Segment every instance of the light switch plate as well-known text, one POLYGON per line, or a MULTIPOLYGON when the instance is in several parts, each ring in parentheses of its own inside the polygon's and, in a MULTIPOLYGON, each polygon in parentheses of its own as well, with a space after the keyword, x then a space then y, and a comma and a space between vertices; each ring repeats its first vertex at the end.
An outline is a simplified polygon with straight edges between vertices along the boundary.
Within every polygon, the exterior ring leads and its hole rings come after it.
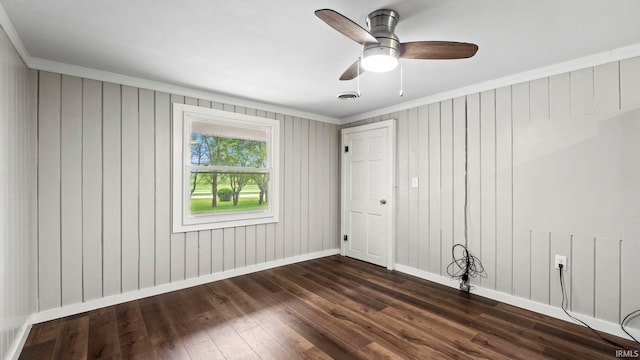
POLYGON ((417 177, 412 177, 411 182, 411 187, 414 188, 418 188, 419 186, 419 178, 417 177))

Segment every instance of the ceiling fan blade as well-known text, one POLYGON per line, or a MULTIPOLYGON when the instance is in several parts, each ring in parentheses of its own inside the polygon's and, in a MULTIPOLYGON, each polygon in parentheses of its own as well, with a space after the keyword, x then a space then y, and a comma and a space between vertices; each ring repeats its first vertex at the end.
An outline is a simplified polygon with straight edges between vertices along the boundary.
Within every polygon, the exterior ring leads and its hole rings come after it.
POLYGON ((378 40, 374 36, 361 26, 339 13, 330 9, 321 9, 315 11, 315 15, 336 30, 346 36, 360 44, 377 44, 378 40))
POLYGON ((413 42, 401 43, 402 55, 400 57, 410 59, 454 59, 469 58, 475 55, 478 49, 477 44, 458 42, 436 41, 419 41, 417 42, 413 42))
POLYGON ((340 77, 339 80, 350 80, 354 79, 360 75, 365 71, 360 64, 360 59, 358 59, 358 60, 346 69, 340 77))

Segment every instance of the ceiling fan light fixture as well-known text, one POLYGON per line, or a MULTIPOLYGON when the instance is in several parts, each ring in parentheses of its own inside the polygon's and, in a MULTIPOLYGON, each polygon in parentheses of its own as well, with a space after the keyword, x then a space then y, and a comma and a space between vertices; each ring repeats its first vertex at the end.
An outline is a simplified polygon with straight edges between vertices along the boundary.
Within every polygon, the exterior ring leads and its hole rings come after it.
POLYGON ((361 62, 361 66, 367 71, 376 72, 387 72, 397 68, 399 61, 399 55, 396 49, 384 47, 372 47, 364 50, 361 62))

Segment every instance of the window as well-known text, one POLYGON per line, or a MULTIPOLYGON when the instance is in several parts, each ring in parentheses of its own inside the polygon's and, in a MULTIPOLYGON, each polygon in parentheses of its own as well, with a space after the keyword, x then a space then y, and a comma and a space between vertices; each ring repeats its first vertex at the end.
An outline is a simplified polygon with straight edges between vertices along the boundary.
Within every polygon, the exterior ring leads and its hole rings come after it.
POLYGON ((277 222, 278 218, 278 195, 279 121, 183 104, 173 104, 173 232, 178 232, 277 222))

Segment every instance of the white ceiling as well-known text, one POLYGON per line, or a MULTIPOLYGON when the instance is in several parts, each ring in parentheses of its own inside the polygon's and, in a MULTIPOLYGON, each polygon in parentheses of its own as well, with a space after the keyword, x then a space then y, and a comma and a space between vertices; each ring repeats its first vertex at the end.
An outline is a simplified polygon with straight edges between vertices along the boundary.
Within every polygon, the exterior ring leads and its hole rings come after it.
POLYGON ((634 0, 339 0, 310 1, 290 0, 269 1, 259 0, 232 1, 192 0, 111 0, 107 1, 67 0, 0 0, 30 56, 38 58, 183 86, 290 108, 339 119, 502 77, 606 51, 640 43, 640 1, 634 0), (402 42, 425 40, 465 41, 479 44, 479 52, 472 59, 436 61, 403 60, 404 78, 404 97, 398 97, 400 83, 398 70, 384 74, 365 73, 360 80, 361 99, 346 101, 336 100, 339 92, 356 90, 357 81, 340 82, 337 77, 358 57, 360 46, 337 32, 315 17, 314 10, 321 8, 334 9, 362 25, 368 13, 379 8, 395 9, 401 17, 396 32, 402 42))

